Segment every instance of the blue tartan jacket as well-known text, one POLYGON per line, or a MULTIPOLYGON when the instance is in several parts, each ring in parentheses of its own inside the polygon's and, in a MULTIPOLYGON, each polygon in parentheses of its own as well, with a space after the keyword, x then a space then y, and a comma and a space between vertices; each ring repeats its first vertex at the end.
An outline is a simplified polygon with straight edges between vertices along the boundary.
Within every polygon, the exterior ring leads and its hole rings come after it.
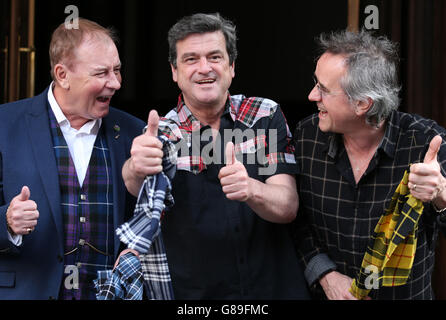
MULTIPOLYGON (((35 97, 11 103, 0 105, 0 299, 57 299, 64 275, 63 250, 63 229, 60 202, 60 187, 55 156, 53 151, 47 106, 48 87, 44 92, 35 97), (11 199, 18 195, 24 185, 29 187, 31 194, 30 199, 37 203, 40 216, 34 232, 23 237, 23 244, 18 249, 7 238, 6 211, 11 199)), ((110 108, 110 112, 103 120, 102 125, 106 130, 107 143, 110 149, 113 185, 114 213, 114 230, 132 215, 136 199, 127 192, 121 174, 122 165, 130 156, 130 150, 133 138, 141 134, 146 123, 118 109, 110 108)), ((115 236, 115 259, 119 250, 119 239, 115 236)))

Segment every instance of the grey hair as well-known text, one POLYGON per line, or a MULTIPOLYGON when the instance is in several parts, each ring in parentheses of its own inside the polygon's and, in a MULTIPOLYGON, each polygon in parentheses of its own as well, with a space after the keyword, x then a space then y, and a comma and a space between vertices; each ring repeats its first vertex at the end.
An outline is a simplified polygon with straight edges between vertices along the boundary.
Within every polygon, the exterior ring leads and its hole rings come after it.
POLYGON ((398 55, 398 46, 383 36, 375 37, 369 32, 362 30, 357 33, 346 31, 335 32, 330 34, 322 34, 319 38, 319 45, 323 52, 345 56, 345 62, 347 69, 346 75, 341 80, 340 84, 350 101, 367 101, 369 98, 373 100, 373 104, 366 114, 366 120, 368 124, 378 127, 382 121, 388 118, 392 111, 397 109, 400 103, 399 94, 401 87, 398 82, 397 69, 399 60, 398 55))
POLYGON ((229 56, 229 61, 231 65, 236 59, 237 55, 236 40, 237 40, 236 33, 236 27, 232 22, 222 17, 219 13, 209 14, 199 13, 184 17, 173 26, 171 28, 168 33, 169 53, 169 61, 176 69, 177 65, 177 53, 176 46, 177 42, 184 39, 191 34, 196 34, 219 31, 223 32, 226 42, 226 49, 229 56))

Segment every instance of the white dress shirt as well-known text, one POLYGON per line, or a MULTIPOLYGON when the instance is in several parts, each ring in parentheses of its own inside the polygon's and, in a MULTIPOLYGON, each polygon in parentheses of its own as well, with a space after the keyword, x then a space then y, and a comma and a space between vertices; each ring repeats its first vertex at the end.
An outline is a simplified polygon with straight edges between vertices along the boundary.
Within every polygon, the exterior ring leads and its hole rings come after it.
POLYGON ((74 164, 80 185, 82 187, 88 167, 94 144, 102 122, 102 119, 91 120, 85 124, 78 130, 72 128, 68 120, 63 113, 55 98, 52 90, 53 86, 52 84, 48 93, 48 99, 52 110, 59 125, 65 140, 68 146, 70 154, 74 164))

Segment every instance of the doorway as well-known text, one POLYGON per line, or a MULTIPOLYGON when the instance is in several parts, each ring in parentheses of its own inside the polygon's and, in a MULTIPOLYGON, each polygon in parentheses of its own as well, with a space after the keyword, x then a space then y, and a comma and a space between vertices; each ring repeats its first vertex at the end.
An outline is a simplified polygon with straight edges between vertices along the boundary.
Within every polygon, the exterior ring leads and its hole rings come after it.
POLYGON ((35 55, 34 36, 35 0, 5 0, 1 4, 0 18, 2 22, 0 37, 0 74, 1 78, 0 85, 0 102, 4 103, 33 96, 35 89, 35 55))

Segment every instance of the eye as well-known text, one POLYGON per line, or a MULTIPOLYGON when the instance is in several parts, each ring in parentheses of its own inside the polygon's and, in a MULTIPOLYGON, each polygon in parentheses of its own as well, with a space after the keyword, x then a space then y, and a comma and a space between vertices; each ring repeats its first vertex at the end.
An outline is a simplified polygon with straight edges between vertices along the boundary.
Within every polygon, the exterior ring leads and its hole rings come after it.
POLYGON ((329 94, 330 93, 329 90, 323 87, 321 87, 318 83, 318 87, 320 91, 326 94, 329 94))
POLYGON ((213 62, 219 62, 222 58, 222 56, 220 55, 214 55, 210 56, 209 60, 213 62))
POLYGON ((317 88, 319 93, 323 96, 331 95, 330 94, 330 92, 325 88, 321 86, 319 85, 321 84, 316 84, 316 88, 317 88))
POLYGON ((192 57, 188 57, 183 60, 184 62, 184 63, 188 64, 192 64, 196 62, 198 60, 196 59, 198 58, 194 57, 190 56, 192 57))
POLYGON ((102 71, 95 73, 95 76, 99 77, 103 77, 106 76, 107 72, 105 71, 102 71))
POLYGON ((320 92, 326 94, 330 93, 329 92, 325 87, 321 86, 317 79, 314 76, 313 78, 314 84, 318 90, 320 92))

